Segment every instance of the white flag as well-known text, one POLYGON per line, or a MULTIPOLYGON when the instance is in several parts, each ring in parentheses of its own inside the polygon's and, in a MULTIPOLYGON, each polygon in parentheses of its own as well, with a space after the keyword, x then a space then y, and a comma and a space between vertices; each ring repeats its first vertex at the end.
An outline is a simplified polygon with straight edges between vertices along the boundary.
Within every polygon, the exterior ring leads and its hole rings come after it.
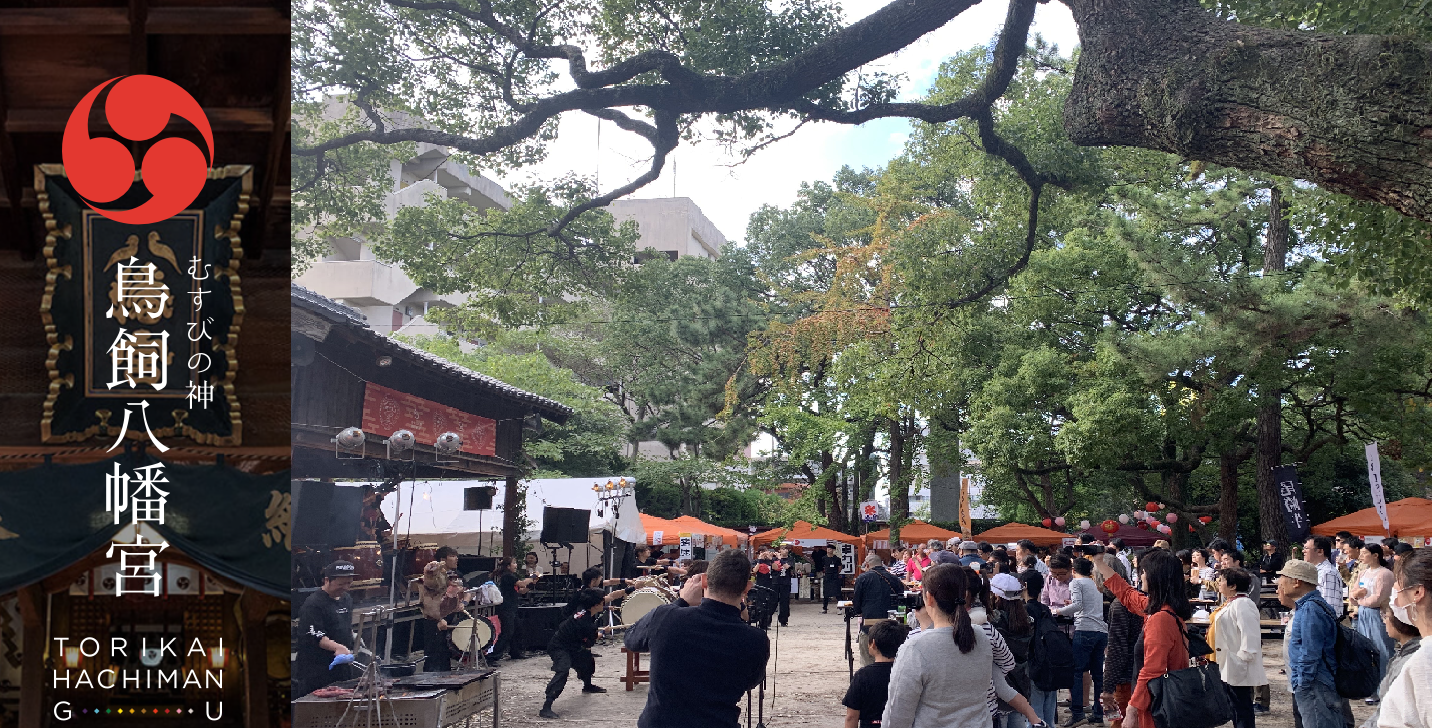
POLYGON ((1376 442, 1366 444, 1365 448, 1368 467, 1368 474, 1373 502, 1385 531, 1391 533, 1383 487, 1380 476, 1380 459, 1376 442))

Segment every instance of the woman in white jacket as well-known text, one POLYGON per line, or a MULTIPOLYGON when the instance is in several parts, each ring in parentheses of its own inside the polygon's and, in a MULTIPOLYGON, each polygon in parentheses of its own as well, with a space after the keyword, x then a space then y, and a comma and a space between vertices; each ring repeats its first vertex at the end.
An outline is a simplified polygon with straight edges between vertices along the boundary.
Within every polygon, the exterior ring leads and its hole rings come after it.
POLYGON ((1224 602, 1212 615, 1208 639, 1219 667, 1222 680, 1230 686, 1233 699, 1235 728, 1254 728, 1253 688, 1268 684, 1262 658, 1260 617, 1257 603, 1247 595, 1255 579, 1248 571, 1241 569, 1229 569, 1221 572, 1215 582, 1224 602))

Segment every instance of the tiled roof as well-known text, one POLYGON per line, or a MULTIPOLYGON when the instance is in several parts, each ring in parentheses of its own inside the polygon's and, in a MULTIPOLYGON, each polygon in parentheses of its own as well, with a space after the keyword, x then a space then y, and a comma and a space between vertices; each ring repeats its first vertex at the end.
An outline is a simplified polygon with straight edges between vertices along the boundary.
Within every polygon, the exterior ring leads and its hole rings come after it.
POLYGON ((416 347, 374 331, 366 322, 366 317, 354 309, 295 284, 291 284, 291 302, 295 305, 322 315, 333 323, 345 326, 362 337, 368 338, 377 348, 384 349, 439 370, 454 378, 494 392, 505 398, 532 405, 542 415, 560 424, 575 412, 571 407, 526 391, 454 363, 416 347))

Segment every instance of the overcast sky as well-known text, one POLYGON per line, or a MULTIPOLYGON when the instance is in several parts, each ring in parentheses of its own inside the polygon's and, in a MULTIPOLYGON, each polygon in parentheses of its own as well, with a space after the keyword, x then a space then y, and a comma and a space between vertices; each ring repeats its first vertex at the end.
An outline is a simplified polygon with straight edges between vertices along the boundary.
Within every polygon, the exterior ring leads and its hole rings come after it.
MULTIPOLYGON (((731 242, 743 241, 748 217, 762 204, 788 205, 793 201, 801 181, 829 180, 841 166, 879 167, 898 154, 911 124, 903 119, 885 119, 858 126, 830 124, 808 125, 790 138, 766 148, 740 166, 727 166, 736 161, 715 144, 691 145, 684 143, 671 155, 660 179, 631 196, 637 198, 681 196, 692 198, 731 242)), ((548 179, 571 172, 598 176, 603 192, 624 183, 644 171, 649 163, 650 146, 644 141, 585 114, 573 112, 561 117, 558 140, 552 145, 547 162, 497 179, 506 186, 536 177, 548 179)), ((867 69, 907 74, 902 89, 903 101, 925 94, 942 60, 958 51, 987 46, 997 33, 1008 4, 987 0, 961 14, 949 24, 867 69)), ((1033 29, 1067 56, 1077 43, 1077 31, 1067 8, 1061 3, 1039 4, 1033 29)), ((883 6, 885 0, 843 0, 847 20, 852 22, 883 6)))

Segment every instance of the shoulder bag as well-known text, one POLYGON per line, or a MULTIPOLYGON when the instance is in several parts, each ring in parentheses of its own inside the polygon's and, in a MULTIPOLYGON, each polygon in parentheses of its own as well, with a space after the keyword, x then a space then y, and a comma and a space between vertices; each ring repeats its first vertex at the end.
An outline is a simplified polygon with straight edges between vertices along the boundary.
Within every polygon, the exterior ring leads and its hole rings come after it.
MULTIPOLYGON (((1217 664, 1193 656, 1195 647, 1184 631, 1184 624, 1175 616, 1189 652, 1191 666, 1184 669, 1169 671, 1147 683, 1151 697, 1150 712, 1157 728, 1212 728, 1233 721, 1234 713, 1228 689, 1221 679, 1217 664)), ((1205 651, 1208 645, 1201 640, 1205 651)))

